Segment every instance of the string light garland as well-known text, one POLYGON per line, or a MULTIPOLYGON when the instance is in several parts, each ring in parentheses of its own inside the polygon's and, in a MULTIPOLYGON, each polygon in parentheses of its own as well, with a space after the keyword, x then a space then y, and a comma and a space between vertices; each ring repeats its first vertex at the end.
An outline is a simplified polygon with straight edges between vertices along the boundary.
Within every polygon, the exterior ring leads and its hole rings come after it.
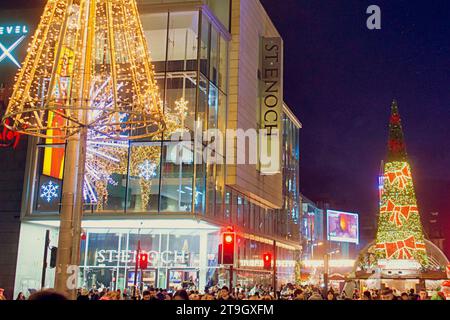
POLYGON ((156 83, 150 57, 135 0, 48 0, 39 25, 31 42, 26 59, 16 78, 16 83, 4 119, 11 118, 12 122, 4 125, 14 131, 50 139, 65 139, 79 131, 83 126, 97 132, 97 139, 131 140, 152 137, 161 133, 165 128, 165 121, 158 87, 156 83), (107 103, 101 100, 106 96, 113 98, 107 103))

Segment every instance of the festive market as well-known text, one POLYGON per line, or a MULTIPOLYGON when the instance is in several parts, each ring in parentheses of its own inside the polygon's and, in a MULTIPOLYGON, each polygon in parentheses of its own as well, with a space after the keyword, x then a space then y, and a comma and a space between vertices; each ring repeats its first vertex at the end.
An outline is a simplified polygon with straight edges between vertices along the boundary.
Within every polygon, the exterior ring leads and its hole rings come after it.
MULTIPOLYGON (((0 300, 77 300, 231 300, 450 300, 449 187, 448 116, 449 93, 443 81, 444 71, 437 67, 450 53, 449 42, 423 34, 420 42, 408 33, 390 30, 411 26, 409 15, 393 23, 379 12, 399 10, 394 4, 368 6, 348 2, 346 19, 334 17, 332 8, 303 0, 281 6, 277 0, 41 0, 32 5, 20 0, 0 6, 0 158, 3 166, 0 182, 0 257, 0 300), (354 19, 348 16, 351 7, 359 10, 354 19), (413 50, 420 59, 402 53, 413 50)), ((449 36, 448 20, 431 19, 449 36)), ((440 5, 439 1, 422 14, 436 11, 440 5)))

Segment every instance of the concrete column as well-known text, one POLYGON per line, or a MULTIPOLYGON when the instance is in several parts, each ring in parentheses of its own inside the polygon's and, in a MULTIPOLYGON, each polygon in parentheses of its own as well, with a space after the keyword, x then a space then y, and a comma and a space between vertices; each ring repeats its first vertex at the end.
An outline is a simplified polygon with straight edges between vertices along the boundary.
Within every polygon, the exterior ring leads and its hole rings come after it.
POLYGON ((200 236, 200 240, 199 261, 200 265, 199 276, 199 292, 203 292, 207 283, 207 278, 206 280, 208 267, 207 245, 207 233, 205 232, 201 232, 200 236))

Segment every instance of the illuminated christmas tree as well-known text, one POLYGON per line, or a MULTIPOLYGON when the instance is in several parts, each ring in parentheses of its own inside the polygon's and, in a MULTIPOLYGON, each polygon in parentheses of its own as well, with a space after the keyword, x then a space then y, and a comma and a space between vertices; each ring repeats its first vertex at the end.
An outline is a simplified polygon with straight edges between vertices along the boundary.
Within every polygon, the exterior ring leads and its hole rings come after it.
POLYGON ((389 129, 388 153, 386 162, 384 165, 384 175, 382 178, 380 211, 376 244, 376 254, 378 259, 399 260, 414 260, 418 262, 424 267, 428 264, 423 231, 414 188, 410 165, 408 160, 401 121, 396 100, 392 105, 389 129))

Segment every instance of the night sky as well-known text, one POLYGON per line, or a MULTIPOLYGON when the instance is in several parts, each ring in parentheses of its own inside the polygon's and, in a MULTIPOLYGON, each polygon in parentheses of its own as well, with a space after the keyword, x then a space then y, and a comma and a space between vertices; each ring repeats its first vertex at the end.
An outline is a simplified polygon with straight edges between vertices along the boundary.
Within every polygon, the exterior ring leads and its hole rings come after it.
POLYGON ((334 208, 361 213, 363 223, 375 220, 378 209, 377 177, 380 169, 380 162, 386 156, 389 112, 392 99, 398 100, 410 161, 412 166, 418 200, 422 214, 437 211, 445 219, 446 229, 450 229, 450 150, 448 141, 450 137, 450 18, 450 0, 418 1, 405 0, 373 1, 349 0, 344 1, 304 0, 261 0, 283 38, 285 47, 285 100, 304 124, 301 134, 301 191, 314 201, 329 201, 334 208), (367 7, 373 4, 380 6, 382 13, 382 29, 373 31, 366 28, 367 7))
MULTIPOLYGON (((405 0, 368 1, 364 0, 261 0, 282 36, 285 44, 285 99, 304 125, 301 134, 301 191, 312 200, 329 202, 333 208, 361 213, 362 224, 375 222, 378 209, 377 179, 381 161, 386 156, 389 112, 392 99, 398 100, 409 155, 415 181, 419 205, 422 214, 437 211, 443 217, 448 240, 450 235, 450 150, 448 141, 450 137, 450 18, 450 0, 421 1, 405 0), (380 5, 382 12, 382 30, 368 30, 366 26, 366 8, 373 4, 380 5)), ((17 7, 31 2, 18 0, 13 2, 0 0, 0 8, 17 7)), ((41 6, 42 0, 32 0, 33 5, 41 6)))

